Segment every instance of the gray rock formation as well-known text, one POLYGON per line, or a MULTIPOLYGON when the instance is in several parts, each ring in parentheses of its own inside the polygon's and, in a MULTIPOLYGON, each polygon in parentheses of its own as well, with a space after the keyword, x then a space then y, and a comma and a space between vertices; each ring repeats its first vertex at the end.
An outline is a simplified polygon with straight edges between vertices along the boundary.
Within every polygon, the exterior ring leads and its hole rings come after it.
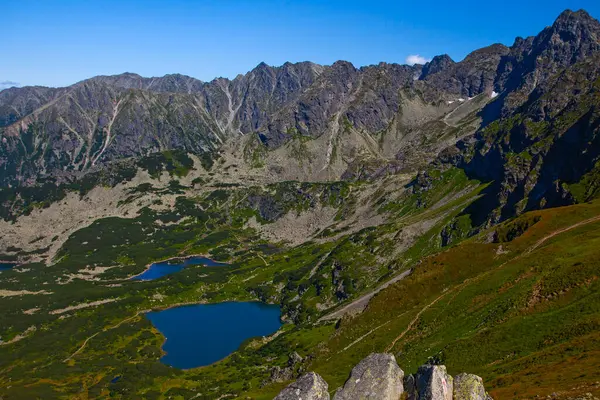
POLYGON ((403 392, 403 381, 404 373, 399 367, 393 355, 384 353, 373 353, 364 359, 356 366, 353 369, 350 376, 342 388, 338 390, 334 396, 334 400, 374 399, 381 400, 398 400, 403 392))
POLYGON ((477 375, 462 373, 453 378, 447 374, 445 366, 440 366, 424 365, 419 368, 417 374, 404 376, 404 387, 407 394, 406 400, 493 400, 485 390, 482 379, 477 375))
POLYGON ((452 400, 453 396, 453 378, 447 374, 446 367, 442 365, 424 365, 420 367, 415 375, 415 379, 416 399, 421 400, 452 400))
POLYGON ((486 400, 490 398, 486 392, 481 378, 476 375, 463 373, 454 377, 454 400, 486 400))
MULTIPOLYGON (((477 375, 462 373, 453 378, 447 373, 445 365, 424 365, 419 368, 416 374, 404 376, 393 355, 386 353, 372 353, 353 368, 349 377, 342 388, 338 388, 333 400, 361 400, 365 399, 382 400, 398 400, 402 398, 408 400, 493 400, 485 390, 482 379, 477 375), (405 397, 401 396, 406 393, 405 397)), ((275 399, 314 399, 329 398, 327 391, 328 386, 318 374, 312 372, 304 375, 295 382, 286 387, 275 399)), ((296 358, 297 354, 293 352, 290 356, 290 362, 296 358)))
POLYGON ((296 381, 291 384, 284 389, 276 396, 274 400, 329 400, 330 398, 328 391, 328 385, 321 376, 313 372, 309 372, 301 377, 296 381))

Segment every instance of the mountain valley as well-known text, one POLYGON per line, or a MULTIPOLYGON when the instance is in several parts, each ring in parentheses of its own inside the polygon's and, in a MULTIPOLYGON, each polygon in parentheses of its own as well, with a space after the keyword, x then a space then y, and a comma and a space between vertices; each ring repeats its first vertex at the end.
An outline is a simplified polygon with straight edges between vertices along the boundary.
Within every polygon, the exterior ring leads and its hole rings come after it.
POLYGON ((452 375, 467 371, 482 377, 492 398, 590 399, 600 397, 600 104, 600 22, 584 11, 566 11, 535 37, 517 38, 511 47, 497 43, 471 53, 459 63, 442 54, 423 65, 377 64, 358 68, 343 60, 327 66, 304 61, 273 67, 262 63, 246 74, 205 82, 179 74, 148 79, 132 73, 94 77, 64 88, 25 87, 0 90, 0 264, 10 266, 0 270, 0 399, 42 398, 271 399, 303 373, 315 371, 329 383, 330 394, 343 385, 355 365, 371 353, 391 353, 406 374, 414 374, 423 363, 444 364, 452 375), (236 351, 212 365, 181 370, 161 363, 165 335, 145 316, 148 312, 201 304, 256 301, 279 306, 282 325, 274 334, 245 340, 236 351), (221 269, 194 263, 156 280, 132 280, 155 262, 198 256, 230 265, 221 269))

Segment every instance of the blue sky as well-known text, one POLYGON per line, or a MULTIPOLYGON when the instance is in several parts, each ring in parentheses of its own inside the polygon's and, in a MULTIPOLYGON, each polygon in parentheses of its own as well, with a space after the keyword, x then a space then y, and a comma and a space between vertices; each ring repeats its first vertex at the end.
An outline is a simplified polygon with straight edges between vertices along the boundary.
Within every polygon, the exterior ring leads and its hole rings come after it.
POLYGON ((161 76, 168 73, 182 73, 207 81, 219 76, 231 77, 247 72, 262 61, 271 65, 308 60, 328 65, 341 58, 359 66, 373 64, 381 61, 403 63, 413 54, 427 58, 447 52, 457 62, 472 50, 497 42, 511 45, 515 37, 533 35, 552 23, 562 10, 584 8, 596 18, 600 17, 600 0, 564 1, 547 0, 463 1, 431 0, 427 1, 309 0, 300 1, 228 0, 185 1, 181 0, 95 1, 1 0, 0 5, 0 34, 2 38, 2 60, 0 64, 0 89, 12 82, 24 85, 64 86, 95 75, 135 72, 145 76, 161 76))

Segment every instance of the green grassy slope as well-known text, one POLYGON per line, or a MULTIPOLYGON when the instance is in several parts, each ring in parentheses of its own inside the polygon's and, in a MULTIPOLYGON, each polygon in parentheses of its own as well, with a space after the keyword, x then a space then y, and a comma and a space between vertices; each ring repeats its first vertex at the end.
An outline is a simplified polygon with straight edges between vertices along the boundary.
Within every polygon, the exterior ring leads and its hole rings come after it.
POLYGON ((352 319, 344 320, 316 351, 309 369, 317 370, 335 388, 343 383, 353 365, 371 352, 390 351, 397 355, 398 362, 405 372, 412 373, 431 356, 444 362, 452 375, 466 371, 481 375, 494 398, 532 398, 537 395, 591 393, 600 393, 597 383, 600 363, 600 296, 598 278, 600 270, 600 201, 591 203, 530 213, 506 224, 519 224, 521 220, 540 217, 539 221, 510 243, 487 243, 483 234, 436 255, 424 259, 412 275, 380 293, 373 299, 364 313, 352 319))
POLYGON ((481 375, 495 398, 526 398, 562 391, 598 393, 594 371, 598 370, 600 301, 597 280, 600 263, 600 221, 589 221, 600 214, 600 201, 528 213, 464 241, 472 230, 468 215, 461 214, 485 187, 469 179, 457 168, 441 172, 431 171, 422 178, 427 190, 416 188, 399 195, 384 185, 369 196, 369 205, 387 217, 380 225, 346 233, 339 226, 360 206, 354 197, 362 184, 302 184, 287 182, 264 189, 240 187, 217 189, 194 198, 179 197, 171 211, 158 212, 146 209, 135 219, 106 218, 73 234, 64 245, 54 266, 28 265, 25 272, 3 271, 0 281, 0 290, 46 291, 0 299, 0 334, 5 342, 24 334, 26 338, 0 347, 0 396, 6 399, 35 398, 217 398, 223 395, 270 399, 286 382, 269 383, 270 367, 286 365, 289 352, 296 351, 307 360, 300 367, 322 373, 332 390, 343 383, 353 365, 372 351, 392 351, 403 369, 410 373, 432 356, 445 362, 452 374, 467 371, 481 375), (211 366, 181 371, 160 364, 162 337, 143 316, 143 311, 187 303, 258 299, 280 305, 289 323, 273 338, 248 340, 235 354, 211 366), (295 247, 266 241, 245 224, 251 217, 269 225, 285 212, 307 210, 322 203, 339 210, 334 224, 316 239, 295 247), (141 271, 146 263, 162 258, 202 252, 235 264, 228 269, 192 267, 153 282, 131 282, 125 278, 141 271), (410 267, 414 273, 377 294, 363 313, 334 323, 317 323, 319 317, 348 303, 410 267), (91 281, 73 277, 85 266, 118 265, 91 281), (66 307, 109 298, 117 301, 74 311, 60 311, 66 307), (414 241, 402 242, 408 232, 414 235, 414 241), (124 377, 114 384, 110 382, 115 376, 124 377))

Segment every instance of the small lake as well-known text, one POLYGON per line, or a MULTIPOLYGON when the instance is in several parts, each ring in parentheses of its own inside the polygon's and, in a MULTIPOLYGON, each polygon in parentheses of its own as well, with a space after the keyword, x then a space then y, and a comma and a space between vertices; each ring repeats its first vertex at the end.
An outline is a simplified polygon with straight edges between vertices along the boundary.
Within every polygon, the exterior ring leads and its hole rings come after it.
POLYGON ((248 338, 271 335, 281 327, 279 306, 266 304, 258 302, 226 302, 224 303, 183 306, 154 312, 149 312, 145 315, 152 323, 167 339, 162 348, 167 354, 160 359, 162 363, 181 369, 186 369, 209 365, 224 358, 238 349, 241 344, 248 338))
POLYGON ((195 265, 203 265, 209 267, 226 267, 230 264, 220 263, 204 257, 195 256, 183 259, 176 259, 154 263, 149 266, 147 270, 142 273, 131 278, 133 280, 140 280, 144 281, 157 279, 162 277, 179 271, 188 266, 195 265))
POLYGON ((7 270, 12 268, 18 264, 14 263, 0 262, 0 271, 7 270))

